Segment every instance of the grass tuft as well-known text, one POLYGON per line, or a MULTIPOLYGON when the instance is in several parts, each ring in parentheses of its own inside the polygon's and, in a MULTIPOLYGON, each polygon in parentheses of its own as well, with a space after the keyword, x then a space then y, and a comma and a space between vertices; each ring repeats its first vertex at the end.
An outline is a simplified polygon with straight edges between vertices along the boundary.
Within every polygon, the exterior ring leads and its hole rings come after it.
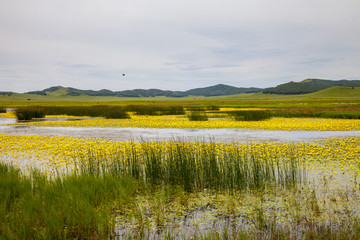
POLYGON ((268 111, 264 111, 259 110, 255 111, 233 111, 229 113, 230 118, 231 118, 237 121, 261 121, 269 119, 272 117, 271 113, 268 111))
POLYGON ((199 110, 193 109, 190 111, 191 112, 187 114, 187 118, 191 121, 208 121, 208 118, 204 110, 198 109, 199 110))
POLYGON ((30 120, 34 118, 41 118, 45 117, 45 113, 43 109, 36 107, 25 107, 21 108, 17 108, 15 111, 15 114, 18 120, 30 120))

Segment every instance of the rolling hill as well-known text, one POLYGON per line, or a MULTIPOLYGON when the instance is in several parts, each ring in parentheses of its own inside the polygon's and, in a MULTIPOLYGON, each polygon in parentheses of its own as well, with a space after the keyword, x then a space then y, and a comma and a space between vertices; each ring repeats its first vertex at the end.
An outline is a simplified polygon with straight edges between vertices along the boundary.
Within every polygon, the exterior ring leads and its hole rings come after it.
POLYGON ((317 92, 328 88, 337 86, 350 87, 360 87, 360 80, 338 80, 338 81, 319 79, 314 79, 310 78, 304 80, 300 82, 294 82, 292 81, 288 83, 277 85, 279 86, 264 89, 263 92, 265 94, 283 94, 287 95, 304 94, 317 92))
POLYGON ((203 88, 198 88, 185 91, 174 91, 155 89, 139 89, 120 91, 114 91, 103 89, 98 91, 90 90, 84 90, 73 88, 68 87, 68 88, 60 86, 52 87, 39 91, 26 92, 28 94, 33 94, 47 96, 79 96, 83 95, 92 96, 102 96, 125 97, 154 97, 158 96, 175 97, 198 96, 220 96, 236 94, 245 93, 249 93, 260 92, 263 90, 259 88, 239 88, 227 85, 221 84, 203 88))
POLYGON ((346 91, 347 93, 353 97, 355 96, 360 97, 357 90, 355 91, 348 91, 360 87, 360 80, 337 80, 339 81, 310 78, 299 82, 293 82, 293 81, 270 88, 263 89, 259 88, 240 88, 222 84, 201 88, 197 88, 184 91, 175 91, 155 89, 138 89, 119 91, 113 91, 105 89, 99 90, 83 90, 69 87, 55 86, 43 90, 24 93, 4 92, 0 92, 0 96, 3 98, 10 96, 18 98, 34 99, 51 97, 59 98, 63 97, 70 98, 80 97, 86 99, 91 99, 91 97, 114 97, 115 99, 122 98, 164 97, 177 98, 194 97, 192 96, 213 97, 246 98, 250 97, 261 98, 278 98, 282 96, 287 96, 289 97, 298 95, 311 94, 315 97, 323 95, 336 95, 343 96, 346 91))

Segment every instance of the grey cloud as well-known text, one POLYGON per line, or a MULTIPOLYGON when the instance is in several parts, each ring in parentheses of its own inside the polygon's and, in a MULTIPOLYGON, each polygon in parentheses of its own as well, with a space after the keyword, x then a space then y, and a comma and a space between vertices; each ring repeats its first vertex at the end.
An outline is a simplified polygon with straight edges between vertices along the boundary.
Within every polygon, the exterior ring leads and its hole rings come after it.
POLYGON ((239 83, 239 87, 253 85, 257 87, 276 85, 283 82, 300 80, 304 77, 317 77, 321 75, 336 78, 341 75, 360 79, 360 70, 358 66, 360 51, 360 16, 358 12, 360 5, 359 0, 346 0, 340 2, 336 0, 300 1, 276 0, 272 1, 262 0, 225 0, 174 1, 162 0, 149 1, 145 0, 100 1, 94 0, 62 1, 58 0, 47 1, 38 0, 3 0, 0 10, 0 56, 0 69, 10 69, 14 72, 0 72, 1 84, 11 75, 14 80, 7 85, 14 90, 20 86, 28 87, 25 81, 32 81, 34 86, 75 84, 80 88, 84 86, 95 89, 108 88, 120 83, 123 88, 135 88, 145 86, 171 89, 181 87, 179 81, 185 82, 187 88, 202 86, 211 83, 239 83), (123 72, 130 73, 126 79, 118 78, 123 72))
POLYGON ((74 68, 85 68, 90 69, 88 68, 92 69, 97 67, 96 65, 86 64, 78 64, 63 62, 58 62, 56 65, 63 67, 74 68))

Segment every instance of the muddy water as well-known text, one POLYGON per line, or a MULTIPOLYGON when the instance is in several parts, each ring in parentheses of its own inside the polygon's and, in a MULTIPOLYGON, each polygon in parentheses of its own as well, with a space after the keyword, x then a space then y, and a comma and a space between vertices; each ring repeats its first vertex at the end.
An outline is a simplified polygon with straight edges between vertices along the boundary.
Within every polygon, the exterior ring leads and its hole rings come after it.
POLYGON ((294 142, 311 142, 315 140, 336 137, 351 137, 360 136, 360 131, 280 131, 262 130, 240 129, 183 129, 167 128, 163 129, 151 128, 87 128, 65 127, 49 127, 19 126, 7 126, 3 124, 16 122, 16 119, 10 119, 0 118, 0 134, 29 135, 56 136, 67 136, 84 137, 105 138, 120 141, 130 141, 173 140, 200 141, 227 142, 277 141, 294 142))

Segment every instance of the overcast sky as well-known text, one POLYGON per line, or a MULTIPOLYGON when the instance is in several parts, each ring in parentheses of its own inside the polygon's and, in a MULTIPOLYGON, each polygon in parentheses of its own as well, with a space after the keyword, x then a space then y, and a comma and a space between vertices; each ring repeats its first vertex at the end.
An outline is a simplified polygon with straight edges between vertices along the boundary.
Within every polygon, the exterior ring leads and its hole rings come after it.
POLYGON ((336 80, 343 79, 360 79, 360 0, 354 0, 150 0, 0 0, 0 91, 9 91, 22 92, 42 89, 58 85, 86 89, 100 89, 121 90, 141 88, 157 88, 165 90, 185 90, 213 85, 220 83, 240 87, 269 87, 290 81, 300 81, 310 77, 336 80))

